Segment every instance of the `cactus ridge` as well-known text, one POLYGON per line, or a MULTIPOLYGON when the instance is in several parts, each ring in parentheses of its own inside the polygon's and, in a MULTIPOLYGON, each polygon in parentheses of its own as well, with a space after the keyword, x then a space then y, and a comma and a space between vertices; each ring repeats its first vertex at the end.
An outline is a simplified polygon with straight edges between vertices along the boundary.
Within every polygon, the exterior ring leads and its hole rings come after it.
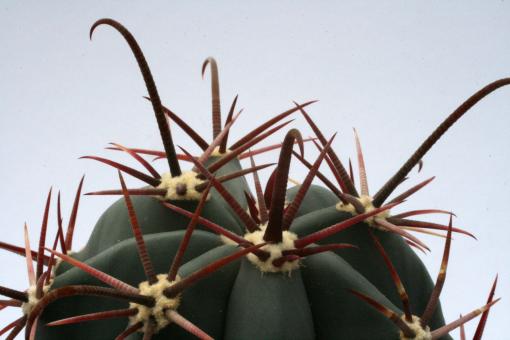
POLYGON ((444 322, 439 299, 445 282, 453 232, 476 238, 469 231, 453 226, 453 212, 441 209, 420 209, 395 213, 391 211, 433 181, 434 177, 418 183, 387 201, 415 167, 421 170, 424 156, 446 131, 476 103, 499 88, 510 84, 510 78, 497 80, 478 91, 455 110, 421 145, 417 150, 374 196, 370 196, 367 169, 358 132, 354 130, 358 174, 356 180, 351 160, 346 168, 332 146, 336 133, 328 139, 304 109, 316 101, 298 104, 259 125, 233 143, 227 141, 242 110, 237 110, 238 95, 232 100, 226 120, 222 123, 218 63, 210 56, 202 63, 202 78, 209 67, 211 85, 212 141, 208 142, 178 115, 162 104, 151 71, 140 47, 128 29, 112 18, 95 21, 90 30, 90 39, 98 26, 107 25, 119 32, 128 44, 139 66, 157 122, 164 152, 110 143, 107 149, 121 152, 136 160, 142 171, 110 159, 94 156, 83 156, 116 169, 120 188, 91 191, 86 196, 121 196, 99 219, 85 247, 77 252, 71 251, 85 176, 78 184, 66 231, 63 225, 60 191, 57 197, 57 229, 50 248, 46 246, 52 195, 51 187, 47 195, 36 251, 32 249, 26 223, 24 228, 25 244, 21 246, 0 242, 0 248, 26 258, 29 287, 25 290, 1 286, 0 310, 9 307, 21 308, 22 316, 0 329, 0 334, 12 340, 25 328, 26 339, 265 339, 451 339, 449 333, 459 326, 462 340, 466 338, 463 324, 481 315, 473 339, 481 339, 491 307, 499 301, 495 296, 497 275, 484 305, 449 323, 444 322), (445 244, 439 273, 434 283, 415 251, 431 251, 414 233, 444 237, 445 244), (255 145, 288 126, 292 121, 287 118, 299 111, 316 135, 305 140, 297 129, 289 129, 281 143, 253 149, 255 145), (201 149, 200 155, 193 155, 180 145, 177 154, 167 118, 179 126, 201 149), (280 148, 279 160, 264 186, 258 172, 276 164, 256 164, 253 156, 280 148), (293 156, 309 170, 302 182, 287 189, 293 156), (170 173, 159 173, 143 156, 167 159, 170 173), (449 214, 448 224, 420 221, 413 218, 432 214, 449 214), (312 142, 319 153, 313 163, 305 157, 305 142, 312 142), (143 182, 142 188, 127 188, 123 174, 128 174, 143 182), (333 175, 333 181, 321 170, 325 162, 333 175), (179 160, 192 164, 191 170, 183 171, 179 160), (251 192, 246 175, 252 175, 255 193, 251 192), (240 160, 249 158, 251 167, 243 168, 240 160), (326 187, 313 184, 315 177, 326 187))

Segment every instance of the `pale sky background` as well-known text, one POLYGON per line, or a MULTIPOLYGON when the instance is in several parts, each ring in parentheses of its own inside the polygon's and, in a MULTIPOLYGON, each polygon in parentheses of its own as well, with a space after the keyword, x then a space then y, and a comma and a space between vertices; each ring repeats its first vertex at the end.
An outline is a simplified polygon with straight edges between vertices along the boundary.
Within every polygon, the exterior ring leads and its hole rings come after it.
MULTIPOLYGON (((3 1, 0 7, 0 178, 4 179, 0 196, 0 240, 23 245, 23 222, 28 222, 32 244, 36 247, 46 193, 50 186, 62 192, 66 220, 80 176, 86 174, 84 192, 119 187, 114 170, 78 156, 90 154, 108 156, 124 162, 128 157, 102 149, 111 141, 131 146, 162 149, 151 107, 141 97, 147 93, 134 59, 121 36, 109 27, 99 27, 91 43, 88 38, 89 26, 100 17, 112 17, 124 23, 137 38, 149 62, 164 103, 182 115, 189 124, 211 140, 209 77, 201 81, 200 68, 205 57, 214 56, 219 63, 223 111, 227 110, 234 95, 239 93, 239 106, 245 108, 231 135, 237 138, 263 120, 292 106, 292 101, 321 100, 308 109, 327 136, 339 131, 334 147, 345 161, 354 154, 352 127, 356 127, 363 143, 370 187, 373 193, 385 182, 433 129, 466 98, 489 82, 510 75, 510 3, 503 1, 429 1, 425 2, 395 1, 390 5, 377 1, 294 1, 202 2, 140 2, 128 1, 92 2, 25 2, 3 1)), ((458 217, 454 223, 478 235, 478 241, 456 235, 442 301, 446 320, 452 320, 484 304, 494 276, 499 272, 499 284, 496 295, 503 298, 490 314, 485 339, 500 339, 510 323, 510 269, 509 164, 510 88, 504 88, 489 96, 466 115, 426 156, 422 173, 413 172, 406 188, 436 174, 437 180, 406 203, 404 209, 440 208, 454 211, 458 217)), ((82 200, 74 248, 83 247, 97 218, 114 199, 88 196, 82 200)), ((0 285, 20 289, 28 287, 24 258, 1 251, 0 285)), ((422 257, 434 278, 438 272, 444 240, 423 236, 433 253, 422 257)), ((18 308, 0 311, 0 327, 20 315, 18 308)), ((192 142, 174 127, 175 143, 196 150, 192 142)), ((298 116, 292 126, 300 128, 305 136, 311 133, 303 119, 298 116)), ((293 178, 303 179, 303 167, 294 162, 293 178)), ((51 213, 51 235, 56 223, 54 199, 51 213)), ((467 334, 472 337, 477 320, 467 325, 467 334)), ((275 153, 256 159, 261 163, 277 157, 275 153)), ((311 159, 316 154, 311 146, 306 148, 311 159)), ((439 216, 433 220, 446 223, 448 218, 439 216)), ((159 169, 165 170, 165 162, 159 162, 159 169)), ((272 142, 283 139, 282 132, 272 142)))

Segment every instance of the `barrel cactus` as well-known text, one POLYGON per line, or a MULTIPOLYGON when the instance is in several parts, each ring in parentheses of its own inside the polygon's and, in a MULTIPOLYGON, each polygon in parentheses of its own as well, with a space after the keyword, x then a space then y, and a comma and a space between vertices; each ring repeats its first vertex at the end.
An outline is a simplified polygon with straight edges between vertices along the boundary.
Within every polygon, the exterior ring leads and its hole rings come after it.
POLYGON ((72 251, 73 230, 78 222, 78 210, 84 178, 80 181, 66 232, 63 226, 59 195, 57 199, 57 233, 46 248, 46 238, 52 191, 48 194, 37 250, 32 250, 25 227, 25 247, 0 242, 0 248, 26 256, 30 287, 26 290, 0 286, 0 293, 9 299, 0 301, 0 307, 20 307, 23 315, 0 331, 12 340, 24 329, 27 339, 326 339, 450 339, 451 331, 481 314, 474 338, 481 339, 490 308, 499 300, 494 298, 496 282, 481 307, 455 320, 444 321, 439 301, 452 245, 452 232, 473 237, 468 231, 452 226, 452 212, 435 209, 415 210, 393 214, 392 210, 433 180, 421 182, 386 202, 390 196, 433 145, 458 119, 480 100, 497 89, 510 83, 508 78, 495 81, 474 94, 446 119, 376 194, 370 196, 360 139, 355 131, 360 187, 356 188, 352 166, 346 169, 332 147, 335 135, 327 139, 305 110, 312 102, 298 104, 259 126, 238 141, 228 145, 228 135, 237 118, 235 97, 223 128, 222 124, 217 63, 213 58, 207 58, 202 67, 203 76, 210 66, 212 96, 213 140, 209 143, 176 114, 162 104, 148 65, 137 42, 126 28, 112 19, 101 19, 91 27, 90 37, 101 24, 111 26, 123 36, 136 58, 146 85, 163 143, 164 152, 112 144, 111 149, 125 153, 139 162, 144 172, 98 156, 84 156, 117 169, 119 183, 116 188, 87 193, 92 195, 120 195, 120 199, 103 212, 83 250, 72 251), (434 283, 415 251, 428 251, 428 247, 415 235, 414 231, 443 234, 445 243, 439 274, 434 283), (302 115, 315 133, 315 138, 304 140, 297 129, 288 129, 281 144, 251 150, 255 145, 288 125, 290 121, 280 122, 296 112, 302 115), (181 127, 204 152, 193 156, 184 147, 176 151, 167 119, 181 127), (254 156, 259 152, 280 149, 276 166, 266 184, 262 185, 258 172, 275 164, 255 165, 254 156), (303 182, 287 189, 292 157, 310 169, 303 182), (170 172, 159 174, 143 156, 153 155, 167 160, 170 172), (443 214, 450 217, 448 223, 442 224, 413 220, 414 215, 443 214), (305 142, 313 142, 320 152, 315 161, 305 157, 305 142), (127 188, 123 173, 133 176, 145 183, 139 188, 127 188), (331 180, 320 169, 326 162, 334 176, 331 180), (239 161, 250 158, 251 166, 244 169, 239 161), (180 166, 186 162, 192 170, 183 171, 180 166), (317 177, 325 186, 311 184, 317 177))

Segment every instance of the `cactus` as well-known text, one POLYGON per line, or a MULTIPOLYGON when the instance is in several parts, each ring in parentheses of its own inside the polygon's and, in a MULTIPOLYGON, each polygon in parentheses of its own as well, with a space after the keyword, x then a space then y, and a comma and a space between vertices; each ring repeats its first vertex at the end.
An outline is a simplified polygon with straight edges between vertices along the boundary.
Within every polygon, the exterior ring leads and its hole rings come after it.
POLYGON ((497 89, 510 83, 508 78, 495 81, 474 94, 447 118, 375 195, 370 196, 360 137, 354 131, 359 172, 359 188, 356 188, 352 164, 346 169, 332 147, 335 135, 327 139, 304 109, 314 101, 298 104, 259 126, 229 146, 228 135, 240 112, 236 115, 236 96, 222 128, 218 67, 214 58, 207 58, 202 67, 202 76, 210 66, 212 97, 213 140, 209 143, 171 110, 163 106, 146 60, 137 42, 126 28, 112 19, 101 19, 91 27, 90 37, 100 25, 110 26, 122 35, 133 52, 145 82, 164 146, 164 151, 133 148, 114 143, 109 149, 125 153, 139 162, 144 172, 105 158, 84 156, 117 169, 119 188, 91 192, 87 195, 120 195, 120 199, 106 210, 97 223, 84 249, 72 252, 73 232, 78 220, 78 211, 84 178, 79 183, 67 229, 64 233, 60 194, 57 199, 57 232, 49 249, 46 238, 52 191, 47 196, 37 251, 32 250, 25 225, 25 247, 0 243, 0 248, 26 257, 30 286, 27 291, 0 286, 0 294, 10 299, 0 301, 0 307, 21 307, 22 316, 0 331, 12 340, 25 328, 26 339, 212 339, 450 339, 450 332, 470 320, 482 314, 474 338, 481 339, 490 308, 499 300, 494 298, 496 280, 483 306, 445 324, 439 301, 446 274, 452 243, 452 232, 475 237, 467 231, 453 226, 452 212, 427 208, 394 214, 390 211, 430 183, 430 179, 411 187, 388 202, 389 197, 441 136, 478 101, 497 89), (413 249, 424 252, 430 249, 412 231, 440 234, 446 238, 439 274, 434 283, 413 249), (295 113, 300 113, 315 133, 315 138, 303 139, 298 129, 289 129, 281 144, 250 150, 254 145, 287 126, 291 121, 280 122, 295 113), (179 155, 175 149, 167 118, 184 130, 204 152, 196 157, 182 147, 179 155), (280 148, 278 163, 264 187, 257 172, 274 164, 255 165, 255 154, 280 148), (287 189, 292 157, 310 169, 303 183, 287 189), (167 159, 170 172, 159 174, 144 158, 145 154, 167 159), (414 220, 413 216, 444 213, 450 217, 447 225, 414 220), (313 142, 320 155, 312 162, 305 157, 305 142, 313 142), (144 183, 142 188, 127 188, 123 174, 130 174, 144 183), (326 162, 335 178, 331 180, 319 169, 326 162), (240 161, 249 157, 252 166, 243 170, 240 161), (251 193, 247 178, 252 176, 255 193, 251 193), (193 167, 188 171, 181 170, 181 161, 193 167), (316 176, 325 186, 311 184, 316 176))

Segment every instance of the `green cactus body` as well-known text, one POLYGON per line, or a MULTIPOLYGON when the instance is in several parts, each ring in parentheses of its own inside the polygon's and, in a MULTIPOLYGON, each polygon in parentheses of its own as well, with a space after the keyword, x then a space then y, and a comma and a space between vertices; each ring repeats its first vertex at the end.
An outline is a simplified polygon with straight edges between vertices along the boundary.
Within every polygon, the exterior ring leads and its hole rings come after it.
MULTIPOLYGON (((296 339, 329 338, 333 335, 343 338, 371 339, 375 338, 398 339, 398 329, 389 320, 352 294, 351 290, 369 296, 387 308, 401 314, 400 310, 357 270, 338 254, 327 252, 303 260, 290 258, 278 266, 273 255, 262 259, 252 254, 242 258, 236 267, 229 265, 229 277, 223 277, 223 299, 216 299, 203 310, 198 307, 204 305, 204 293, 192 293, 201 285, 211 290, 208 280, 219 282, 215 275, 224 275, 222 271, 213 273, 197 285, 187 288, 179 297, 178 311, 186 314, 190 321, 199 325, 203 331, 214 338, 237 339, 296 339), (215 318, 210 318, 211 310, 216 313, 215 318), (195 308, 191 312, 185 308, 195 308)), ((289 159, 284 156, 299 134, 293 129, 286 137, 274 183, 273 195, 269 203, 269 222, 263 222, 253 231, 247 232, 243 239, 254 244, 267 240, 269 248, 260 248, 272 255, 275 250, 279 257, 286 251, 296 250, 295 234, 309 235, 320 231, 331 224, 323 209, 300 216, 287 232, 283 230, 285 223, 284 211, 294 208, 293 203, 286 209, 284 203, 286 189, 281 195, 278 191, 287 180, 289 159), (282 240, 273 242, 269 236, 271 227, 282 240), (274 214, 274 209, 280 209, 280 216, 274 214)), ((89 259, 89 265, 132 285, 144 280, 141 265, 127 269, 111 266, 117 257, 122 259, 135 258, 139 251, 132 238, 119 244, 119 250, 112 248, 89 259), (129 250, 129 255, 115 253, 129 250)), ((145 240, 149 252, 164 248, 167 253, 152 255, 156 272, 165 273, 170 258, 175 256, 178 240, 183 238, 183 231, 168 231, 163 233, 148 235, 145 240)), ((218 247, 219 238, 207 232, 194 231, 198 246, 191 240, 188 246, 193 251, 191 255, 202 252, 211 244, 210 252, 196 258, 181 268, 180 277, 186 277, 188 264, 197 269, 206 267, 210 261, 211 253, 225 255, 224 251, 233 252, 235 247, 227 245, 218 247)), ((76 267, 56 277, 53 288, 64 287, 71 285, 89 285, 98 283, 76 267)), ((175 338, 189 338, 189 334, 184 333, 176 327, 165 327, 162 332, 154 335, 154 339, 175 338)), ((40 321, 49 323, 72 315, 57 315, 51 310, 62 311, 67 309, 56 304, 42 315, 40 321)), ((69 326, 68 333, 52 333, 49 338, 83 336, 80 328, 69 326)), ((333 209, 332 217, 335 221, 348 219, 353 216, 333 209)), ((389 277, 378 267, 373 277, 375 284, 379 284, 380 277, 389 277)), ((419 287, 412 298, 420 297, 419 304, 429 292, 419 287)), ((127 323, 123 319, 111 332, 115 333, 127 323)), ((100 302, 94 304, 98 310, 112 310, 110 302, 103 308, 97 308, 100 302)), ((293 202, 301 199, 303 193, 300 189, 294 196, 293 202)), ((355 225, 350 228, 359 232, 363 226, 355 225)), ((439 320, 433 327, 443 326, 439 320)), ((86 332, 92 332, 95 326, 89 327, 86 332)), ((373 248, 364 238, 367 248, 373 248)), ((89 310, 80 310, 80 314, 86 314, 89 310)), ((96 338, 102 332, 98 327, 96 338)), ((441 319, 441 311, 435 312, 441 319)), ((220 200, 216 196, 209 200, 220 200)), ((357 264, 367 262, 358 260, 357 264)))
MULTIPOLYGON (((237 339, 329 339, 334 333, 341 338, 356 335, 358 339, 372 339, 375 333, 383 338, 396 338, 397 328, 388 320, 348 292, 350 288, 370 295, 394 310, 399 310, 371 284, 340 257, 331 253, 313 256, 303 262, 302 268, 286 273, 263 273, 246 259, 233 263, 184 291, 178 310, 214 338, 237 339), (367 322, 371 325, 369 330, 366 326, 367 322), (330 274, 325 276, 326 268, 330 274)), ((43 324, 67 317, 101 311, 126 308, 126 303, 102 298, 74 297, 60 300, 49 306, 39 320, 41 324, 38 339, 112 339, 126 327, 126 319, 119 319, 57 327, 44 327, 43 324)), ((135 241, 131 238, 89 259, 88 264, 125 282, 134 285, 144 280, 144 273, 138 258, 135 241), (130 265, 117 265, 124 262, 130 265)), ((213 260, 232 253, 237 248, 222 244, 218 237, 208 232, 196 231, 191 241, 187 256, 188 263, 181 268, 180 275, 184 277, 208 264, 213 260), (205 254, 198 256, 209 249, 205 254)), ((145 241, 157 272, 166 272, 183 235, 182 230, 145 236, 145 241)), ((73 285, 103 285, 99 281, 76 267, 56 277, 52 289, 73 285)), ((169 326, 152 339, 190 339, 195 338, 178 328, 169 326)))
MULTIPOLYGON (((391 277, 369 235, 368 230, 374 228, 364 223, 360 223, 330 237, 324 240, 323 243, 350 243, 358 246, 360 250, 348 252, 340 250, 334 251, 352 266, 356 270, 377 287, 379 291, 398 307, 402 308, 400 298, 391 277)), ((434 286, 429 274, 422 262, 412 249, 403 241, 402 237, 389 232, 373 230, 386 250, 393 264, 402 278, 411 302, 411 309, 419 315, 423 312, 434 286)), ((291 229, 298 235, 306 235, 349 219, 353 215, 338 210, 334 205, 310 213, 297 218, 291 229)), ((432 329, 445 325, 440 306, 438 306, 431 325, 432 329)))

